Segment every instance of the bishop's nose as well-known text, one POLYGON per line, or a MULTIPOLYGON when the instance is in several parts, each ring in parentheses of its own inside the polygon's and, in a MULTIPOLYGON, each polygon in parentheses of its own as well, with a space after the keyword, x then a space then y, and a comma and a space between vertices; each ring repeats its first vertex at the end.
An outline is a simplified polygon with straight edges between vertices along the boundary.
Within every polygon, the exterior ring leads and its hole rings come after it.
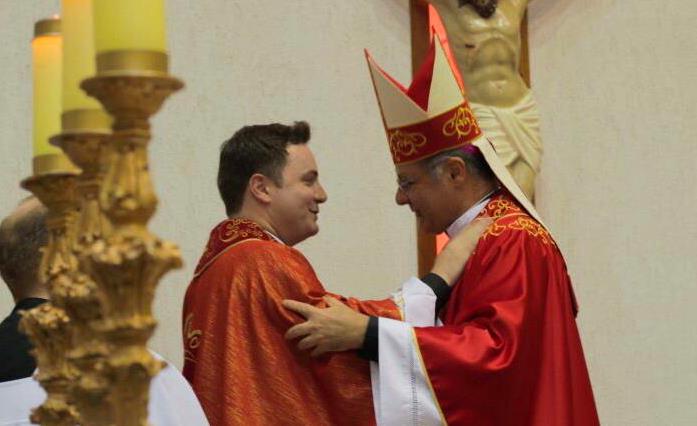
POLYGON ((402 189, 398 187, 396 191, 395 197, 395 201, 398 205, 402 205, 407 204, 409 200, 407 196, 402 189))

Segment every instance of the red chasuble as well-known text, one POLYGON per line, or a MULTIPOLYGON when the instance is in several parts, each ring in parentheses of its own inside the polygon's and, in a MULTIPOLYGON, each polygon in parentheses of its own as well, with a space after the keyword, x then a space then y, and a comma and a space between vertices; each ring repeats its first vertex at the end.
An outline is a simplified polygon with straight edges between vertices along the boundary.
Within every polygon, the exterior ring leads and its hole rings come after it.
POLYGON ((520 208, 508 193, 492 198, 484 212, 496 219, 481 239, 460 280, 453 289, 448 303, 441 313, 442 327, 415 328, 415 333, 426 370, 444 417, 450 425, 500 426, 586 426, 599 424, 587 369, 575 320, 577 307, 564 260, 549 233, 520 208))
MULTIPOLYGON (((227 425, 367 425, 375 424, 370 379, 369 363, 352 352, 337 353, 315 359, 295 348, 295 344, 284 339, 284 334, 291 326, 305 320, 284 309, 281 304, 282 299, 292 299, 323 306, 321 298, 327 294, 310 265, 300 252, 274 240, 255 223, 244 219, 225 220, 214 229, 187 291, 183 308, 185 361, 183 372, 195 391, 212 426, 227 425)), ((343 298, 344 303, 366 314, 399 319, 398 309, 392 301, 361 302, 343 298)))

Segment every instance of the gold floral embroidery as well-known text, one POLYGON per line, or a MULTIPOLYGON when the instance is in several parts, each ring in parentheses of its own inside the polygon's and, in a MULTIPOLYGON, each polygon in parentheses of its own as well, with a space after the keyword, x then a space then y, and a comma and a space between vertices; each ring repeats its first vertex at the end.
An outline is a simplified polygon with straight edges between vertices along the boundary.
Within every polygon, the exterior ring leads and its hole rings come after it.
POLYGON ((221 233, 220 238, 221 242, 228 242, 238 238, 239 236, 239 223, 237 223, 237 220, 233 220, 225 225, 221 233))
POLYGON ((473 131, 479 132, 479 128, 477 122, 473 116, 472 112, 469 107, 462 105, 464 106, 459 107, 455 116, 454 116, 444 124, 442 131, 445 136, 450 136, 457 135, 458 139, 469 136, 473 131))
POLYGON ((539 239, 543 244, 556 244, 546 229, 533 219, 528 216, 515 202, 505 198, 495 198, 487 204, 485 212, 488 216, 492 217, 494 221, 483 234, 483 238, 490 236, 499 236, 509 229, 523 231, 534 237, 539 239))
POLYGON ((487 228, 484 234, 484 237, 493 236, 498 236, 508 229, 515 230, 524 231, 533 237, 538 238, 544 245, 556 245, 547 230, 533 219, 524 215, 521 213, 514 213, 501 216, 491 215, 497 219, 487 228), (508 219, 513 216, 518 216, 514 221, 508 221, 508 219), (507 223, 502 224, 502 217, 507 223))
POLYGON ((420 133, 409 133, 398 130, 395 130, 390 133, 389 142, 390 148, 395 159, 399 160, 402 156, 407 157, 413 155, 417 152, 417 149, 425 145, 427 141, 426 136, 420 133))
POLYGON ((522 210, 514 203, 508 200, 504 199, 495 199, 486 206, 487 212, 490 216, 496 219, 505 215, 515 213, 522 213, 522 210))
POLYGON ((220 240, 226 243, 241 238, 255 237, 256 238, 263 238, 264 234, 262 230, 254 228, 249 226, 249 221, 245 219, 233 219, 226 224, 220 236, 220 240))
POLYGON ((549 234, 547 230, 538 223, 532 219, 528 217, 519 217, 513 222, 507 226, 511 229, 518 230, 522 230, 526 232, 530 235, 539 239, 545 244, 550 244, 554 245, 554 242, 549 234))
POLYGON ((206 246, 204 253, 199 262, 194 273, 194 277, 198 277, 214 260, 228 249, 241 242, 249 240, 263 240, 267 241, 271 239, 264 231, 261 227, 252 221, 242 218, 230 219, 220 223, 211 233, 211 236, 206 246))
POLYGON ((483 235, 483 237, 488 237, 489 235, 494 236, 498 236, 502 234, 507 228, 505 225, 501 225, 498 221, 494 221, 485 231, 483 235))
POLYGON ((193 329, 193 314, 189 314, 185 319, 184 328, 185 348, 184 353, 185 359, 192 362, 196 362, 194 356, 193 349, 195 349, 200 345, 201 341, 202 331, 193 329))

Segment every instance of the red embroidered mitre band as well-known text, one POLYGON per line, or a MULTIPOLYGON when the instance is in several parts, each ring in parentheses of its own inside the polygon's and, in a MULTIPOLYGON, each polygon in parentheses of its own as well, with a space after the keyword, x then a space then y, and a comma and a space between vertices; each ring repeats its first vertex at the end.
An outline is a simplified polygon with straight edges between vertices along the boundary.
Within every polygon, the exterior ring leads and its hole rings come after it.
POLYGON ((447 150, 454 149, 470 143, 482 134, 481 130, 466 100, 459 106, 423 122, 387 130, 388 140, 394 164, 402 164, 417 161, 447 150))

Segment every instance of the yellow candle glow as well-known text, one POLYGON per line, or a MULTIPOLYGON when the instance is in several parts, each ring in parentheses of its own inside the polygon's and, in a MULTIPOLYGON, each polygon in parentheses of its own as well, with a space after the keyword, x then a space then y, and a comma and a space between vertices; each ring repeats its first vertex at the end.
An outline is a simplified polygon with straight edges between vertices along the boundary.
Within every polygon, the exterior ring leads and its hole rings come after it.
POLYGON ((63 60, 63 83, 62 102, 63 112, 82 109, 101 109, 99 102, 95 99, 88 96, 80 89, 80 82, 87 78, 92 77, 96 74, 92 11, 92 0, 62 0, 62 12, 63 60))
POLYGON ((60 130, 61 98, 61 82, 62 40, 60 33, 60 19, 53 18, 36 22, 35 28, 35 36, 32 42, 33 70, 33 104, 34 116, 33 139, 33 153, 36 173, 36 161, 39 157, 64 155, 61 150, 49 144, 49 137, 58 134, 60 130))
POLYGON ((164 0, 94 0, 95 47, 98 54, 109 51, 132 50, 159 51, 164 53, 166 49, 164 0))

